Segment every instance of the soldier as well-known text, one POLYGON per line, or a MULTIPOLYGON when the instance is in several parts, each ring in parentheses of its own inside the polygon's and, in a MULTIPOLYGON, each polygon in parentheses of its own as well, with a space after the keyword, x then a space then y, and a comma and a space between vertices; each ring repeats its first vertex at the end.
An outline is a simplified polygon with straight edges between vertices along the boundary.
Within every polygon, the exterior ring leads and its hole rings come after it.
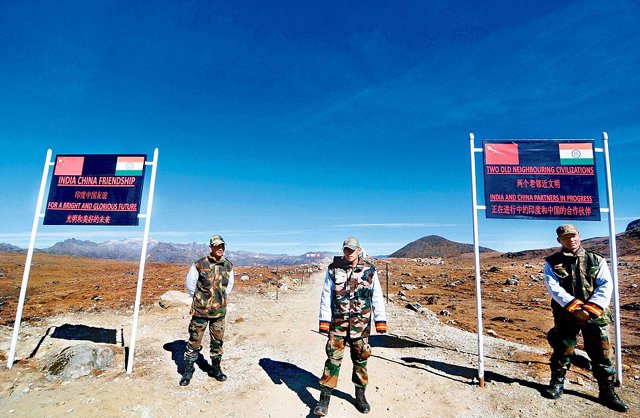
POLYGON ((552 308, 555 326, 549 331, 547 338, 553 350, 550 362, 551 370, 550 386, 543 392, 544 396, 553 399, 559 398, 563 392, 565 375, 571 364, 571 357, 577 343, 577 335, 581 331, 583 336, 585 348, 592 362, 593 373, 599 385, 599 402, 615 411, 626 412, 629 407, 614 393, 614 369, 611 356, 609 329, 611 314, 608 308, 612 294, 612 278, 605 259, 598 254, 585 250, 581 245, 581 239, 578 229, 573 225, 568 224, 557 227, 557 241, 563 246, 560 251, 546 258, 544 269, 546 287, 552 298, 552 308))
POLYGON ((332 391, 337 385, 340 368, 347 341, 350 346, 350 353, 353 364, 352 380, 355 385, 355 406, 362 413, 369 413, 370 406, 365 397, 365 389, 368 382, 367 359, 371 354, 371 348, 368 343, 372 311, 377 332, 381 334, 386 332, 387 326, 385 309, 381 287, 374 266, 362 257, 362 251, 359 241, 353 237, 348 237, 343 244, 343 257, 335 257, 328 268, 321 297, 319 320, 319 332, 328 335, 326 350, 327 358, 324 368, 324 372, 320 380, 320 399, 314 410, 314 415, 325 416, 328 412, 328 407, 332 391))
POLYGON ((227 301, 227 297, 231 292, 234 282, 233 264, 224 257, 225 247, 225 242, 220 235, 214 235, 210 240, 211 254, 197 261, 191 266, 186 279, 186 288, 193 298, 190 314, 192 318, 189 325, 189 339, 184 356, 185 368, 180 383, 181 387, 189 384, 195 370, 194 365, 202 348, 201 342, 208 323, 210 339, 211 368, 207 374, 219 381, 225 381, 227 377, 222 371, 220 365, 221 361, 227 301))

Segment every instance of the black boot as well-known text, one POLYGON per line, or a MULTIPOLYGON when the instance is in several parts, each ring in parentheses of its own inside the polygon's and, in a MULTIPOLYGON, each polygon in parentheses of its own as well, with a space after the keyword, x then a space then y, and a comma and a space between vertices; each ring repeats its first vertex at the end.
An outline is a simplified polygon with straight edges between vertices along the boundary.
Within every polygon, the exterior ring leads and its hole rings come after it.
POLYGON ((365 387, 356 386, 355 388, 356 398, 355 405, 359 412, 365 414, 370 412, 370 406, 365 397, 365 387))
POLYGON ((193 361, 185 360, 185 366, 180 383, 179 381, 180 386, 185 386, 189 385, 190 381, 192 378, 195 370, 194 363, 193 361))
POLYGON ((552 370, 552 376, 548 388, 546 388, 542 395, 550 399, 558 399, 562 395, 564 388, 566 369, 559 369, 557 370, 552 370))
POLYGON ((313 412, 317 416, 326 416, 328 412, 329 403, 332 391, 332 388, 320 385, 320 398, 318 403, 313 412))
POLYGON ((211 368, 209 372, 208 373, 209 376, 214 378, 219 381, 226 381, 227 377, 222 371, 220 366, 221 360, 221 355, 219 356, 215 356, 211 357, 211 368))
POLYGON ((626 412, 630 409, 617 395, 614 390, 614 385, 613 378, 599 381, 599 390, 600 390, 598 399, 601 404, 615 411, 622 412, 626 412))

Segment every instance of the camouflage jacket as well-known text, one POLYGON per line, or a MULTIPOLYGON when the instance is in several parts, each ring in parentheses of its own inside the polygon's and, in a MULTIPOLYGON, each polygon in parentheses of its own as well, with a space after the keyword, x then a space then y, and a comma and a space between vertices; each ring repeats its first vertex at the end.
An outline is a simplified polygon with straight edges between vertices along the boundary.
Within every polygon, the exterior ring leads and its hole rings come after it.
POLYGON ((575 253, 560 251, 546 258, 545 269, 545 282, 548 291, 552 298, 552 307, 555 312, 567 311, 572 312, 578 309, 586 309, 592 316, 599 317, 609 306, 613 288, 611 276, 605 258, 595 253, 587 251, 580 247, 575 253))
POLYGON ((329 265, 322 292, 320 307, 319 326, 320 332, 328 332, 337 336, 348 336, 353 339, 368 337, 370 333, 370 324, 373 310, 374 320, 378 333, 386 332, 386 315, 382 291, 375 268, 371 263, 361 258, 355 268, 347 264, 343 257, 335 257, 333 262, 329 265))
POLYGON ((214 258, 209 255, 195 262, 191 268, 187 277, 187 288, 193 299, 190 314, 194 316, 209 318, 219 318, 226 316, 227 297, 233 286, 234 276, 232 263, 223 257, 216 262, 214 258))

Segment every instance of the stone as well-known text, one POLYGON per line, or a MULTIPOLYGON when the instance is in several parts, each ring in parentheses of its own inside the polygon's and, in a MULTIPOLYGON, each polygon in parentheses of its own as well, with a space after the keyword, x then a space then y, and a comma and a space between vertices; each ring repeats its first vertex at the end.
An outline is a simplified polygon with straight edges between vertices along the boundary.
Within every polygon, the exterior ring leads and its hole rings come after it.
POLYGON ((489 329, 485 332, 489 335, 495 337, 497 337, 497 333, 493 330, 489 329))
POLYGON ((632 302, 634 303, 629 303, 621 306, 621 309, 630 310, 640 310, 640 302, 632 302))
POLYGON ((517 285, 519 284, 519 280, 518 279, 515 275, 510 278, 506 280, 504 284, 507 285, 517 285))
POLYGON ((188 293, 172 290, 170 290, 161 295, 159 302, 159 305, 163 308, 167 309, 173 307, 180 307, 191 306, 192 302, 192 298, 188 293))
POLYGON ((51 381, 56 380, 62 380, 67 381, 88 375, 93 372, 107 370, 114 363, 115 357, 114 351, 110 347, 91 343, 83 343, 76 345, 67 347, 51 360, 50 360, 45 368, 47 371, 47 379, 51 381))
POLYGON ((463 284, 467 281, 463 279, 459 279, 461 280, 455 280, 457 281, 450 282, 444 285, 446 287, 455 287, 459 285, 463 284))
POLYGON ((410 303, 406 305, 406 308, 413 310, 417 312, 422 308, 420 304, 416 302, 412 303, 410 303))
POLYGON ((435 296, 430 296, 426 298, 426 300, 427 304, 431 305, 437 303, 437 302, 440 298, 440 297, 433 295, 435 296))

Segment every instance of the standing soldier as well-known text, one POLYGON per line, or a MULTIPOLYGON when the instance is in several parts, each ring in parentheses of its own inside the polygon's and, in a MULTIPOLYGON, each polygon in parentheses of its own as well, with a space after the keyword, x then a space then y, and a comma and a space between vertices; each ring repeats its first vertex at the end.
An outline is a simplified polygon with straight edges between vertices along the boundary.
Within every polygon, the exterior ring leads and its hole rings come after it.
POLYGON ((605 258, 582 248, 579 231, 574 225, 566 224, 557 228, 557 241, 563 246, 560 251, 546 258, 544 269, 546 287, 552 298, 552 308, 554 319, 554 326, 549 332, 547 337, 553 351, 550 363, 552 375, 549 386, 543 394, 550 399, 558 399, 563 392, 565 375, 571 364, 571 357, 577 343, 577 335, 581 331, 583 336, 585 349, 592 362, 593 373, 599 384, 599 402, 615 411, 626 412, 629 407, 614 393, 614 369, 611 356, 609 329, 611 314, 608 308, 612 294, 613 284, 605 258))
POLYGON ((327 359, 324 366, 324 372, 320 380, 320 400, 314 410, 314 415, 325 416, 328 412, 328 407, 332 390, 337 386, 340 368, 345 349, 345 344, 349 341, 351 358, 353 362, 352 380, 355 385, 355 406, 362 413, 369 413, 370 406, 365 397, 365 389, 368 383, 367 360, 371 354, 371 348, 368 341, 372 311, 377 332, 381 334, 386 332, 387 326, 385 309, 381 287, 374 266, 362 257, 362 251, 359 241, 353 237, 348 237, 343 244, 343 257, 335 257, 333 262, 329 265, 321 296, 319 320, 319 332, 328 335, 326 349, 327 359))
POLYGON ((208 323, 210 338, 211 369, 207 374, 219 381, 225 381, 227 377, 222 371, 220 365, 221 361, 227 302, 227 297, 231 292, 234 282, 233 264, 224 257, 225 247, 225 242, 220 235, 214 235, 210 240, 211 254, 197 261, 191 266, 186 279, 186 288, 193 298, 190 314, 192 318, 189 325, 189 339, 184 356, 185 368, 180 383, 181 387, 189 384, 195 370, 194 365, 202 348, 201 342, 208 323))

